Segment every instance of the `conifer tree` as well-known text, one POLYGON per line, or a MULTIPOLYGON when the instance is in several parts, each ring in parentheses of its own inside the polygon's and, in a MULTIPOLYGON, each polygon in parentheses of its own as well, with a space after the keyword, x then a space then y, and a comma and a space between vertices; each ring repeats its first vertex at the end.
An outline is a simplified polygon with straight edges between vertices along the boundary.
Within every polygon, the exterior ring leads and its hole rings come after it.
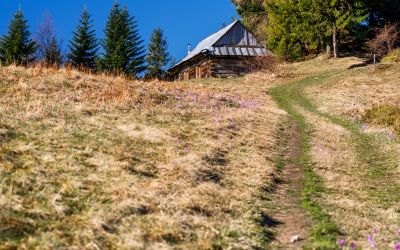
POLYGON ((135 17, 129 15, 128 9, 125 6, 122 12, 122 22, 125 27, 125 35, 127 43, 128 60, 129 62, 126 72, 132 76, 136 76, 141 73, 146 69, 145 62, 145 48, 143 44, 144 42, 140 36, 138 26, 135 17))
POLYGON ((163 75, 164 71, 164 67, 169 63, 170 59, 169 54, 167 51, 168 48, 166 39, 165 39, 163 31, 159 27, 152 32, 148 48, 148 53, 146 57, 147 65, 147 78, 155 78, 160 79, 163 75))
POLYGON ((101 61, 101 65, 102 69, 113 73, 124 73, 135 76, 145 70, 144 61, 145 59, 143 41, 140 36, 135 18, 130 16, 127 8, 121 8, 118 2, 115 2, 110 14, 105 31, 106 37, 102 43, 104 51, 103 57, 101 61))
POLYGON ((303 55, 302 48, 305 43, 303 39, 301 30, 303 25, 298 23, 302 21, 302 14, 299 10, 299 7, 294 0, 283 1, 277 0, 271 0, 266 5, 269 21, 267 28, 268 40, 268 46, 277 54, 287 60, 294 61, 303 59, 303 55))
POLYGON ((3 62, 8 65, 14 63, 18 65, 25 65, 31 62, 35 59, 33 55, 37 48, 35 42, 31 40, 30 36, 31 34, 28 28, 27 22, 24 18, 23 13, 20 9, 14 16, 9 26, 8 34, 1 38, 0 43, 0 57, 3 62))
POLYGON ((59 67, 62 63, 62 55, 60 46, 55 37, 53 37, 48 47, 45 52, 45 61, 48 66, 52 66, 59 67))
POLYGON ((362 0, 332 0, 328 1, 324 0, 313 0, 311 9, 309 5, 309 12, 314 13, 314 17, 319 25, 325 25, 326 30, 326 34, 332 37, 332 43, 334 52, 334 58, 339 58, 339 37, 342 32, 350 28, 354 25, 364 20, 367 16, 364 8, 365 6, 362 0))
POLYGON ((97 56, 98 46, 98 42, 96 38, 95 33, 90 15, 85 7, 82 13, 79 23, 76 29, 73 33, 73 37, 71 41, 69 46, 70 52, 68 56, 69 63, 75 67, 82 67, 90 69, 95 69, 96 65, 95 61, 97 56))
POLYGON ((103 58, 99 61, 101 65, 100 66, 102 70, 104 70, 116 73, 116 71, 121 70, 124 64, 123 60, 121 56, 122 50, 119 39, 121 38, 121 30, 120 19, 121 11, 119 3, 115 2, 109 15, 105 30, 105 38, 102 42, 102 46, 104 50, 103 58))
POLYGON ((277 0, 269 0, 266 6, 269 18, 269 23, 267 28, 269 45, 273 50, 287 59, 295 60, 301 59, 306 51, 314 50, 319 51, 323 50, 326 45, 333 45, 335 59, 339 56, 339 35, 364 20, 366 16, 364 10, 362 0, 289 0, 285 1, 277 0))

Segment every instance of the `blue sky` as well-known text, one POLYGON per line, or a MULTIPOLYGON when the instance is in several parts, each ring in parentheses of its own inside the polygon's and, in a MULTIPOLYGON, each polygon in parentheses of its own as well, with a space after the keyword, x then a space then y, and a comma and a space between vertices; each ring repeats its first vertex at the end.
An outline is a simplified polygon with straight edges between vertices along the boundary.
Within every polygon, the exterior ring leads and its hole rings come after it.
MULTIPOLYGON (((232 17, 239 18, 230 0, 125 0, 121 0, 121 5, 127 5, 131 14, 136 16, 141 34, 147 45, 147 41, 152 30, 157 27, 161 27, 164 31, 168 41, 170 54, 178 60, 186 54, 187 50, 187 44, 190 43, 194 46, 201 40, 222 27, 223 23, 228 24, 232 21, 232 17)), ((19 1, 20 2, 26 18, 28 19, 31 31, 35 31, 46 13, 51 14, 57 31, 58 37, 63 40, 65 45, 68 42, 79 18, 83 6, 86 5, 89 11, 95 20, 94 24, 99 38, 103 38, 103 30, 107 20, 108 14, 115 0, 7 0, 1 0, 0 7, 0 35, 4 35, 7 31, 8 25, 13 13, 18 10, 19 1)))

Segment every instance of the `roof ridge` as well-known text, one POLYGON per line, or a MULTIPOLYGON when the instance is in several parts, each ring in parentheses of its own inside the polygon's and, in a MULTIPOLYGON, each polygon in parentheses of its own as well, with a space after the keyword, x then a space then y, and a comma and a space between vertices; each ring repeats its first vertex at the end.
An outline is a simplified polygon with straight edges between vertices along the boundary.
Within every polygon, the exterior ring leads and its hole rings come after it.
POLYGON ((240 22, 239 20, 235 20, 227 26, 208 36, 199 42, 195 48, 176 64, 172 67, 172 68, 192 58, 201 52, 210 48, 211 47, 220 40, 223 36, 227 34, 228 31, 232 29, 236 23, 240 22))

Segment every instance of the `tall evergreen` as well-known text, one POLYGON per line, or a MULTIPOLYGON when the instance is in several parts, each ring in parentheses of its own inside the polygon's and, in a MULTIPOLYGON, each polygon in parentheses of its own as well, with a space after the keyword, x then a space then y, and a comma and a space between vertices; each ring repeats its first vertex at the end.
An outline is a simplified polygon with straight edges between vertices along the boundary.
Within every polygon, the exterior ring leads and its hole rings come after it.
POLYGON ((271 48, 277 53, 288 59, 294 60, 302 58, 307 51, 319 51, 323 50, 325 46, 332 44, 335 58, 339 56, 339 48, 340 35, 349 30, 366 18, 364 6, 362 0, 289 0, 285 1, 277 0, 269 0, 266 6, 269 18, 269 23, 267 28, 268 34, 268 42, 271 48))
POLYGON ((14 63, 18 65, 25 65, 31 62, 35 59, 33 55, 37 48, 35 42, 30 38, 31 34, 26 20, 24 18, 23 13, 20 9, 14 16, 9 26, 8 34, 1 38, 0 43, 0 57, 3 62, 8 65, 14 63))
POLYGON ((277 54, 287 60, 294 61, 303 59, 303 48, 305 44, 302 34, 302 29, 303 25, 298 23, 301 22, 303 14, 294 0, 283 1, 277 0, 270 0, 266 6, 268 13, 268 24, 267 28, 268 40, 268 46, 277 54))
POLYGON ((170 59, 169 53, 167 51, 168 47, 167 42, 164 36, 164 33, 159 27, 152 32, 148 48, 148 53, 146 57, 147 65, 147 78, 155 78, 160 79, 163 75, 164 71, 164 67, 169 63, 170 59))
POLYGON ((95 61, 97 56, 98 46, 98 42, 95 35, 95 31, 93 28, 93 22, 89 13, 85 7, 82 13, 79 23, 76 29, 73 33, 73 37, 70 43, 69 47, 70 51, 68 57, 69 63, 76 67, 82 67, 90 69, 95 69, 96 66, 95 61))
POLYGON ((117 1, 115 2, 109 16, 105 31, 106 37, 102 43, 104 51, 103 57, 101 61, 101 67, 105 70, 114 73, 124 73, 135 76, 145 70, 144 62, 145 58, 143 42, 139 34, 137 23, 134 17, 131 17, 126 7, 122 9, 117 1))
POLYGON ((367 16, 364 8, 365 6, 362 0, 332 0, 328 1, 324 0, 313 0, 312 3, 313 4, 309 11, 314 14, 317 18, 316 20, 325 25, 326 34, 332 37, 333 53, 335 58, 339 57, 339 38, 342 33, 357 24, 364 20, 367 16))

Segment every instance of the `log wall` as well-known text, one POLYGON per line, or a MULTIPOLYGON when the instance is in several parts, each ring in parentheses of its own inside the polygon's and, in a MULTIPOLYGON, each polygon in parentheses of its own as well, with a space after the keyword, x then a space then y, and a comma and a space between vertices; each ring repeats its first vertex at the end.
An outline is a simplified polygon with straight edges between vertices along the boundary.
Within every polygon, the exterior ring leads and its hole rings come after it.
POLYGON ((215 58, 212 60, 211 73, 211 77, 224 78, 237 76, 241 76, 246 74, 249 73, 249 69, 246 65, 244 59, 238 58, 215 58))
POLYGON ((172 75, 172 80, 176 80, 180 81, 194 79, 207 78, 211 77, 220 78, 224 78, 237 76, 241 76, 246 74, 250 71, 248 66, 246 66, 246 59, 238 57, 213 57, 211 58, 204 58, 194 63, 190 64, 181 70, 173 76, 172 75))

